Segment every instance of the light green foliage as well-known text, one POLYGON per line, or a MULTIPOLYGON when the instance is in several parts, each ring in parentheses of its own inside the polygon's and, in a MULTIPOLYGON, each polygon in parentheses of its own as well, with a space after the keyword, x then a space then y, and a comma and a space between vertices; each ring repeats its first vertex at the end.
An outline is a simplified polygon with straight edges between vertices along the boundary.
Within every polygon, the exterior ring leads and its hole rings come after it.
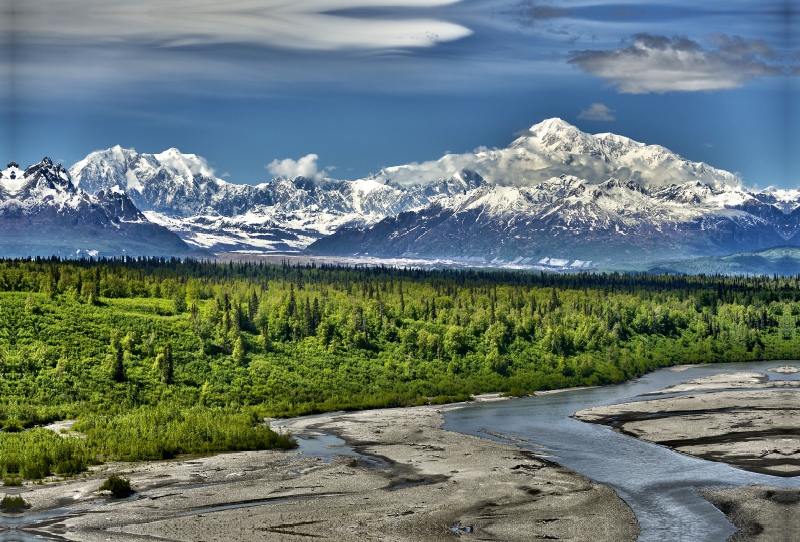
POLYGON ((13 433, 0 432, 0 475, 10 478, 19 477, 29 479, 41 479, 51 474, 70 476, 85 470, 92 460, 92 455, 89 448, 83 439, 72 437, 63 437, 47 429, 37 428, 25 432, 13 433))
POLYGON ((409 405, 462 399, 472 393, 503 391, 520 394, 542 389, 612 383, 670 364, 796 358, 800 347, 796 326, 800 315, 799 279, 600 275, 550 275, 503 272, 390 270, 385 268, 295 267, 149 260, 120 262, 0 261, 0 436, 67 416, 78 417, 92 457, 157 458, 179 454, 289 445, 249 417, 253 407, 262 415, 287 416, 330 410, 409 405), (169 432, 151 424, 157 419, 169 432))
POLYGON ((240 450, 257 450, 291 446, 289 439, 272 431, 249 414, 239 409, 197 407, 177 408, 170 404, 162 404, 155 407, 139 407, 129 412, 110 416, 99 414, 86 415, 74 428, 87 435, 87 445, 104 458, 126 460, 147 460, 166 459, 187 453, 196 454, 240 450))

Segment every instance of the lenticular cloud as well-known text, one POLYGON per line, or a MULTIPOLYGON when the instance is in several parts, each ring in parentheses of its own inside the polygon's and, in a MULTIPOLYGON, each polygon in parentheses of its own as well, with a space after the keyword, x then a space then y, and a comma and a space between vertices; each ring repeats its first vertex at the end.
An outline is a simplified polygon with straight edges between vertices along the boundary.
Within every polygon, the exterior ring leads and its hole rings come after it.
POLYGON ((381 49, 425 47, 462 38, 471 34, 471 30, 457 24, 429 18, 399 17, 352 17, 341 11, 354 8, 429 7, 453 3, 459 0, 231 0, 225 2, 198 2, 194 0, 75 0, 68 2, 57 0, 27 0, 20 3, 12 16, 0 19, 0 33, 14 32, 24 35, 27 42, 51 43, 60 41, 93 43, 100 42, 116 43, 128 41, 173 46, 235 43, 302 50, 381 49))

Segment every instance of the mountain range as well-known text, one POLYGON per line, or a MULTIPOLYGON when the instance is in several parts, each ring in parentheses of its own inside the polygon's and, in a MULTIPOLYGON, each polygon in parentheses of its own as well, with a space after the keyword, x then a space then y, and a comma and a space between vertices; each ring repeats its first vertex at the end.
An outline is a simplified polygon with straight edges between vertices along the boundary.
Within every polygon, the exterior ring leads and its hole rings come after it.
MULTIPOLYGON (((491 181, 467 193, 386 219, 369 227, 339 229, 335 234, 314 242, 308 249, 323 254, 369 254, 375 256, 479 256, 497 263, 527 261, 544 264, 569 262, 569 267, 634 263, 724 254, 800 243, 800 203, 797 191, 754 191, 746 189, 735 175, 697 162, 691 162, 659 146, 648 146, 614 134, 589 135, 558 119, 550 119, 534 126, 505 149, 442 158, 438 164, 472 165, 474 171, 491 181)), ((425 174, 435 168, 433 164, 405 167, 403 173, 409 179, 413 170, 425 174)))
POLYGON ((136 256, 187 257, 211 256, 211 254, 186 245, 176 234, 163 227, 149 221, 136 207, 124 192, 114 189, 102 190, 93 195, 78 188, 73 183, 66 169, 47 158, 21 171, 17 163, 11 162, 0 174, 0 257, 58 256, 63 257, 136 256))
MULTIPOLYGON (((487 264, 577 269, 676 260, 800 244, 800 193, 793 190, 753 190, 745 187, 735 175, 700 162, 692 162, 660 146, 643 144, 613 133, 590 135, 559 119, 549 119, 531 127, 504 149, 479 148, 470 153, 445 155, 438 160, 386 168, 369 177, 353 181, 280 177, 259 185, 237 184, 218 178, 205 158, 171 149, 159 154, 144 154, 118 147, 95 152, 58 175, 63 191, 105 209, 100 201, 116 201, 119 208, 135 209, 136 219, 117 217, 117 224, 145 223, 175 233, 189 246, 214 252, 290 252, 351 257, 438 258, 487 264)), ((29 207, 40 197, 31 192, 23 198, 29 207)), ((0 186, 0 203, 5 207, 9 192, 0 186)), ((2 186, 16 186, 10 179, 2 186)), ((2 173, 5 180, 12 168, 2 173)))
POLYGON ((343 227, 362 228, 407 210, 424 208, 432 202, 476 187, 482 181, 472 174, 456 174, 446 179, 404 187, 395 183, 369 179, 350 181, 328 179, 317 181, 302 177, 291 179, 280 177, 256 186, 230 183, 216 177, 205 159, 173 149, 160 154, 142 154, 118 146, 104 151, 93 152, 70 169, 74 183, 89 192, 123 190, 149 219, 174 231, 190 244, 217 252, 232 251, 298 251, 343 227))

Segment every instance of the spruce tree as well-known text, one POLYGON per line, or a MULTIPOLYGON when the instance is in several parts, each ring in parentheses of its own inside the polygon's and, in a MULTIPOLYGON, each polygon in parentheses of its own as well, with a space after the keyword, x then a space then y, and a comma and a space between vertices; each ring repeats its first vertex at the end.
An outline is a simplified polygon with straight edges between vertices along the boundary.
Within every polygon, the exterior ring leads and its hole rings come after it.
POLYGON ((162 370, 162 382, 166 384, 172 384, 174 380, 174 366, 172 352, 172 348, 169 342, 165 347, 163 363, 161 368, 162 370))
POLYGON ((116 355, 113 374, 115 382, 121 383, 126 381, 126 377, 124 363, 124 352, 121 344, 118 344, 116 351, 116 355))
POLYGON ((271 340, 270 342, 268 323, 265 321, 261 331, 262 337, 262 345, 265 352, 269 352, 271 347, 271 340))
POLYGON ((306 297, 304 312, 304 335, 307 337, 313 335, 313 315, 309 299, 306 297))
POLYGON ((259 302, 257 294, 256 294, 255 289, 252 293, 250 300, 248 304, 248 314, 249 320, 252 325, 257 315, 259 307, 259 302))

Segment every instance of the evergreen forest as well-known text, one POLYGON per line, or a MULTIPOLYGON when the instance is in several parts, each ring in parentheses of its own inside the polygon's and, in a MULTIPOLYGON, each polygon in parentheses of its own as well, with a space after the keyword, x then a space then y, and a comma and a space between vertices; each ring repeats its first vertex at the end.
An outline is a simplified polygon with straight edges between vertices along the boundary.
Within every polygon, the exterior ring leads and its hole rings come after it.
POLYGON ((429 271, 380 267, 302 266, 145 259, 61 260, 55 259, 0 260, 0 473, 8 484, 80 473, 94 463, 110 460, 147 460, 226 451, 292 447, 293 440, 263 424, 264 417, 286 417, 334 410, 394 407, 465 400, 472 394, 497 391, 519 396, 539 390, 618 383, 657 368, 676 364, 797 358, 800 351, 800 277, 748 277, 611 274, 551 274, 524 272, 463 270, 429 271), (59 433, 41 426, 68 418, 78 422, 59 433))

